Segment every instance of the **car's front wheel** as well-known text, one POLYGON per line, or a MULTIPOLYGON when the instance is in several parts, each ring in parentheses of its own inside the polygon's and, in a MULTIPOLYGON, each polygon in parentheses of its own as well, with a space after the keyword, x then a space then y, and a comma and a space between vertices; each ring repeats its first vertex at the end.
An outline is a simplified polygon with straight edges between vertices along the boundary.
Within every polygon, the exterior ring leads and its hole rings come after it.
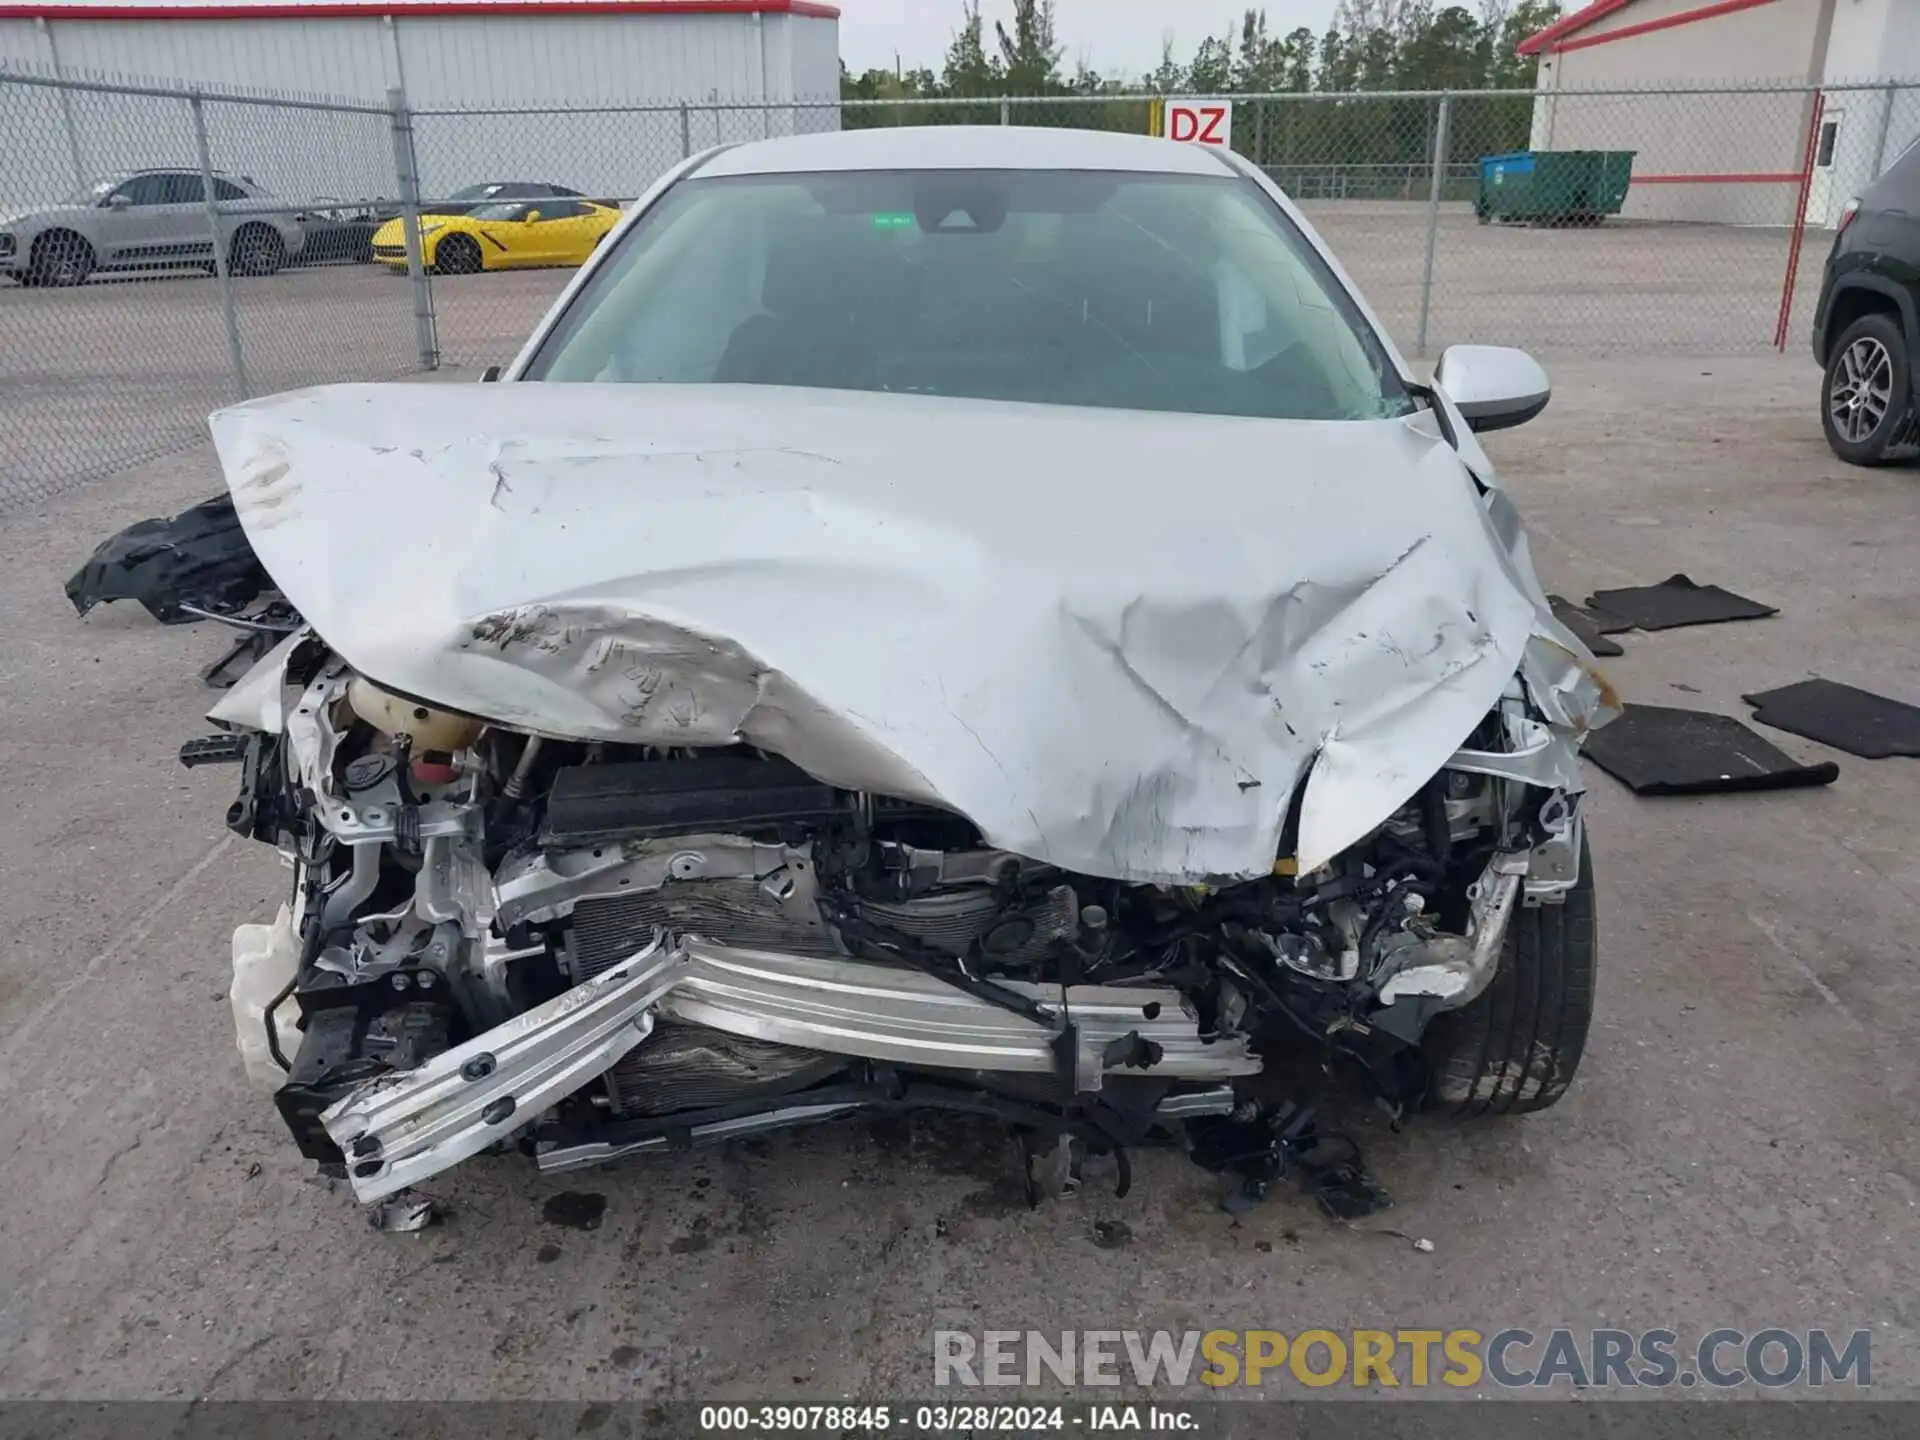
POLYGON ((479 246, 472 238, 462 235, 453 235, 440 240, 435 253, 433 271, 440 275, 458 275, 476 273, 482 270, 484 263, 479 246))
POLYGON ((280 235, 269 226, 258 224, 246 224, 238 230, 231 241, 228 260, 229 273, 236 276, 253 277, 273 275, 284 265, 286 258, 285 245, 280 235))
POLYGON ((1422 1045, 1429 1072, 1431 1107, 1459 1118, 1529 1113, 1550 1108, 1565 1094, 1581 1061, 1592 1017, 1598 960, 1592 858, 1582 845, 1580 879, 1561 903, 1519 909, 1510 922, 1498 970, 1487 990, 1465 1009, 1436 1016, 1422 1045))
POLYGON ((1875 313, 1860 317, 1831 345, 1822 388, 1822 422, 1830 448, 1842 461, 1870 467, 1892 459, 1895 442, 1908 440, 1914 419, 1909 351, 1902 326, 1894 315, 1875 313))
POLYGON ((90 244, 80 235, 68 230, 51 230, 38 237, 31 248, 28 268, 23 279, 26 284, 46 286, 75 286, 85 283, 95 267, 96 257, 90 244))

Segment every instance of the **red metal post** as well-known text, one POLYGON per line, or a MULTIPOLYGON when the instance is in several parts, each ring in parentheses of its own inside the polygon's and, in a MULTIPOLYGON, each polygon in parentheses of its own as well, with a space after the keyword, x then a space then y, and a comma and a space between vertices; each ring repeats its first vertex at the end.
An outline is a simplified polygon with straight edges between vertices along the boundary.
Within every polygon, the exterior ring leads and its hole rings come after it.
POLYGON ((1788 256, 1774 341, 1775 349, 1783 354, 1786 349, 1799 261, 1804 238, 1806 209, 1808 204, 1824 107, 1824 92, 1815 90, 1792 224, 1788 256))

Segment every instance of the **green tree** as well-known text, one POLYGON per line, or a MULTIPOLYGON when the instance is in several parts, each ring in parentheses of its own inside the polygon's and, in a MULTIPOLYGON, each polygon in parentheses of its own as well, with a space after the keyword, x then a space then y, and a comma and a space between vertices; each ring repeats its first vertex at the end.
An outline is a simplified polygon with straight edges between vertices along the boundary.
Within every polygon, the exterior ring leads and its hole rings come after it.
MULTIPOLYGON (((1019 95, 1041 95, 1059 92, 1062 88, 1058 69, 1063 50, 1057 39, 1055 0, 1013 0, 1013 30, 996 21, 1001 67, 1008 93, 1019 95)), ((978 4, 976 0, 971 14, 978 19, 978 4)))
POLYGON ((1357 89, 1358 58, 1348 40, 1337 27, 1331 27, 1321 36, 1318 47, 1318 62, 1315 88, 1321 91, 1337 93, 1357 89))
POLYGON ((1170 34, 1163 37, 1160 63, 1146 78, 1146 88, 1153 93, 1163 95, 1173 95, 1182 93, 1189 89, 1187 69, 1174 58, 1172 38, 1170 34))
POLYGON ((1563 12, 1556 0, 1520 0, 1509 9, 1503 0, 1491 9, 1496 13, 1482 13, 1483 27, 1489 32, 1491 65, 1485 81, 1490 87, 1504 89, 1533 88, 1536 80, 1536 59, 1516 53, 1522 42, 1560 19, 1563 12))
POLYGON ((963 20, 947 51, 940 93, 954 98, 975 98, 1005 93, 1005 78, 997 61, 989 58, 984 48, 984 25, 979 0, 963 0, 963 20))
POLYGON ((1280 82, 1276 88, 1285 92, 1302 93, 1313 89, 1313 69, 1315 53, 1315 40, 1311 29, 1302 26, 1289 33, 1280 44, 1279 68, 1280 82))
POLYGON ((1187 87, 1194 94, 1212 94, 1224 92, 1231 88, 1233 79, 1233 54, 1226 38, 1207 37, 1201 43, 1193 61, 1188 70, 1187 87))
POLYGON ((1271 88, 1262 83, 1266 78, 1269 56, 1273 43, 1268 37, 1265 11, 1249 8, 1244 14, 1240 31, 1238 47, 1232 66, 1232 89, 1249 93, 1271 88))
POLYGON ((1396 88, 1414 89, 1470 90, 1485 86, 1489 73, 1493 40, 1477 18, 1465 8, 1454 4, 1432 15, 1421 12, 1412 17, 1401 40, 1395 64, 1396 88))
MULTIPOLYGON (((1319 37, 1304 26, 1275 39, 1265 10, 1249 6, 1223 35, 1205 37, 1189 65, 1175 60, 1170 36, 1163 40, 1159 65, 1137 81, 1101 75, 1083 58, 1063 77, 1055 0, 1014 0, 1011 25, 997 24, 990 52, 979 0, 961 0, 961 17, 938 76, 925 69, 873 69, 856 76, 842 68, 841 91, 846 100, 882 101, 943 97, 961 100, 1045 94, 1120 95, 1239 92, 1344 94, 1382 90, 1532 89, 1536 63, 1516 53, 1518 44, 1560 18, 1558 0, 1477 0, 1477 11, 1456 0, 1341 0, 1332 24, 1319 37)), ((1256 110, 1247 143, 1269 163, 1353 164, 1414 163, 1431 154, 1434 105, 1427 101, 1353 101, 1256 110)), ((1531 101, 1519 96, 1507 101, 1475 101, 1457 108, 1494 142, 1525 145, 1531 101)), ((908 107, 883 112, 876 108, 848 112, 848 124, 905 123, 908 107)), ((1108 116, 1088 107, 1074 122, 1107 126, 1108 116)), ((1456 157, 1475 142, 1470 132, 1456 127, 1456 157)), ((1109 106, 1115 123, 1131 123, 1131 106, 1109 106)))

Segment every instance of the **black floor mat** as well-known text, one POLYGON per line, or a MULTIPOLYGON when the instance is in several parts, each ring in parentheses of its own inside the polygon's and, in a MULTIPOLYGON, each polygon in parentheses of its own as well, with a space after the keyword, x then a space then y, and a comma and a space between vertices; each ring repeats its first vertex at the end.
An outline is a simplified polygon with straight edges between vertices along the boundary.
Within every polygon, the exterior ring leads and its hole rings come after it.
POLYGON ((1833 783, 1840 770, 1833 762, 1804 767, 1738 720, 1714 714, 1665 707, 1628 705, 1620 718, 1590 734, 1584 752, 1594 763, 1641 795, 1695 795, 1817 786, 1833 783))
POLYGON ((1587 600, 1587 608, 1601 610, 1626 622, 1626 626, 1644 631, 1655 631, 1686 626, 1771 617, 1779 611, 1716 586, 1700 586, 1683 574, 1677 574, 1658 585, 1596 592, 1587 600))
MULTIPOLYGON (((1618 643, 1608 638, 1609 631, 1603 625, 1617 617, 1605 616, 1604 612, 1592 611, 1575 605, 1562 596, 1550 595, 1549 599, 1554 615, 1576 635, 1595 657, 1621 656, 1625 653, 1618 643)), ((1615 627, 1620 630, 1631 629, 1631 625, 1621 622, 1615 627)))
POLYGON ((1813 679, 1771 691, 1742 697, 1757 709, 1753 718, 1760 723, 1811 739, 1863 758, 1920 757, 1920 709, 1852 687, 1821 679, 1813 679))

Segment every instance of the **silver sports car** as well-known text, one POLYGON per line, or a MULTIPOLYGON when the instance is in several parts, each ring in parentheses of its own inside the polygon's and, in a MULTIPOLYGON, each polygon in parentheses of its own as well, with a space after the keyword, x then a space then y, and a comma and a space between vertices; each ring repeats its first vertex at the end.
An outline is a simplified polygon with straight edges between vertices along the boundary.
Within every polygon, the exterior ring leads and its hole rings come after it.
POLYGON ((240 1048, 307 1156, 340 1168, 371 1203, 497 1146, 554 1170, 868 1110, 944 1109, 1000 1118, 1022 1138, 1036 1187, 1149 1141, 1270 1179, 1305 1132, 1280 1071, 1352 1076, 1395 1111, 1523 1112, 1552 1106, 1574 1077, 1591 1013, 1597 948, 1577 749, 1618 707, 1588 651, 1550 614, 1518 518, 1475 433, 1528 421, 1548 403, 1546 375, 1519 351, 1459 346, 1419 379, 1297 209, 1234 154, 1121 134, 993 128, 882 130, 767 140, 698 154, 655 185, 570 286, 496 384, 331 386, 252 401, 212 418, 234 509, 258 562, 303 622, 212 711, 244 776, 230 823, 291 860, 289 903, 235 932, 233 996, 240 1048))

